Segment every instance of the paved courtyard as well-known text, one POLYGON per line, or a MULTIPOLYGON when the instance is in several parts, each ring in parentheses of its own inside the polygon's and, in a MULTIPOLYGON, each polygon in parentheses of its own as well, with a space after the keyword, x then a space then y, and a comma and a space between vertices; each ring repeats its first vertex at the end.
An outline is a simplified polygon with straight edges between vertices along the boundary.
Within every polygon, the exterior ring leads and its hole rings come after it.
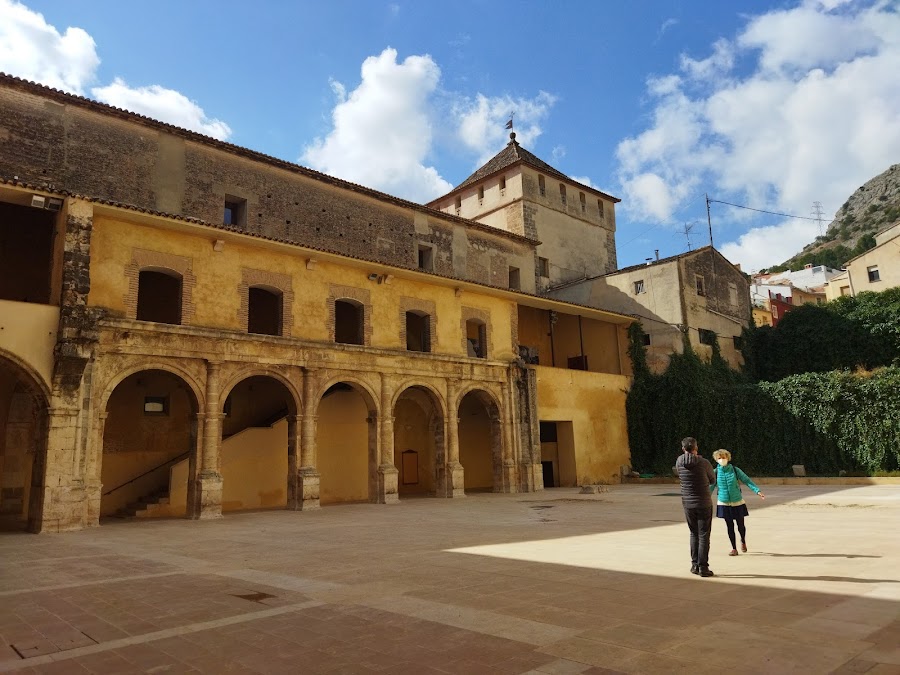
POLYGON ((0 672, 57 673, 498 673, 900 673, 900 486, 842 487, 765 487, 769 499, 749 501, 748 554, 732 558, 722 522, 715 522, 711 566, 718 577, 704 580, 689 574, 688 542, 676 486, 616 486, 604 495, 584 495, 563 488, 530 495, 476 494, 461 500, 416 499, 389 506, 347 504, 305 513, 270 511, 231 515, 217 521, 114 522, 90 531, 53 535, 0 534, 0 672))

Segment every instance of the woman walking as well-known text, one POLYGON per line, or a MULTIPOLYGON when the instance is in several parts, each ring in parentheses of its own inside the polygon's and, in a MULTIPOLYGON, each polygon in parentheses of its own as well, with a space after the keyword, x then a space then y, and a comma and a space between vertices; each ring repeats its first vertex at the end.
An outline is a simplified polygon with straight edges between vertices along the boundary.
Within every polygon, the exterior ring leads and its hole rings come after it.
POLYGON ((730 464, 731 454, 728 450, 720 449, 713 453, 713 457, 718 464, 716 471, 716 486, 711 486, 710 490, 718 488, 718 496, 716 513, 717 517, 725 519, 732 548, 729 556, 738 556, 736 543, 735 528, 736 522, 741 541, 741 550, 747 553, 745 519, 749 514, 740 487, 741 481, 762 499, 766 499, 762 492, 742 470, 730 464))

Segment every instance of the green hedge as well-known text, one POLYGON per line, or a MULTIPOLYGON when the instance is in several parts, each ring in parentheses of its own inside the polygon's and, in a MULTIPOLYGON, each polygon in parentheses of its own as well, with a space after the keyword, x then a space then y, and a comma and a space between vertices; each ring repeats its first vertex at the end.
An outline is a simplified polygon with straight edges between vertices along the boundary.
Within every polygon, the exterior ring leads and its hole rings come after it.
POLYGON ((749 473, 768 476, 791 475, 791 465, 803 464, 812 475, 837 475, 839 471, 866 472, 897 470, 900 460, 900 367, 889 367, 859 375, 846 372, 807 373, 768 383, 754 383, 744 376, 729 369, 715 354, 711 362, 703 362, 687 345, 684 354, 672 356, 668 370, 659 376, 646 370, 640 325, 632 325, 630 350, 636 363, 635 380, 626 403, 633 468, 641 472, 670 475, 684 436, 697 437, 703 455, 709 457, 716 448, 730 449, 736 464, 749 473))

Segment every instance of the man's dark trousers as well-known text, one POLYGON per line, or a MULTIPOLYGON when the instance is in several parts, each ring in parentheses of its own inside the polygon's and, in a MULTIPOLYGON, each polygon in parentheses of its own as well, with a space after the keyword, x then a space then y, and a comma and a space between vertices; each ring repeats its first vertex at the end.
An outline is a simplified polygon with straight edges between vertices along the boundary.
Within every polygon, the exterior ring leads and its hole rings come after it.
POLYGON ((692 564, 702 569, 707 569, 710 545, 710 537, 712 522, 712 506, 705 506, 696 508, 685 508, 684 511, 687 523, 690 530, 690 544, 692 564))

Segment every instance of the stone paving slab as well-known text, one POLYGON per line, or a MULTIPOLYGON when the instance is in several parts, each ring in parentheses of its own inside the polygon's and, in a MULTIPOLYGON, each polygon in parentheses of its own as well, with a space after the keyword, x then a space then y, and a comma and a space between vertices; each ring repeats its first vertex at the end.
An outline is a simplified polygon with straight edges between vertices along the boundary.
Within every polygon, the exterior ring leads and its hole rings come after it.
POLYGON ((603 494, 585 495, 564 488, 526 495, 477 494, 461 500, 413 499, 394 506, 350 505, 303 513, 272 511, 230 515, 218 521, 119 521, 91 531, 37 536, 11 532, 0 537, 0 673, 480 673, 518 675, 524 673, 900 673, 900 538, 888 536, 900 521, 900 487, 771 486, 766 502, 750 501, 749 554, 731 558, 721 522, 714 526, 711 565, 719 576, 704 580, 688 574, 687 536, 679 501, 667 486, 618 486, 603 494))

